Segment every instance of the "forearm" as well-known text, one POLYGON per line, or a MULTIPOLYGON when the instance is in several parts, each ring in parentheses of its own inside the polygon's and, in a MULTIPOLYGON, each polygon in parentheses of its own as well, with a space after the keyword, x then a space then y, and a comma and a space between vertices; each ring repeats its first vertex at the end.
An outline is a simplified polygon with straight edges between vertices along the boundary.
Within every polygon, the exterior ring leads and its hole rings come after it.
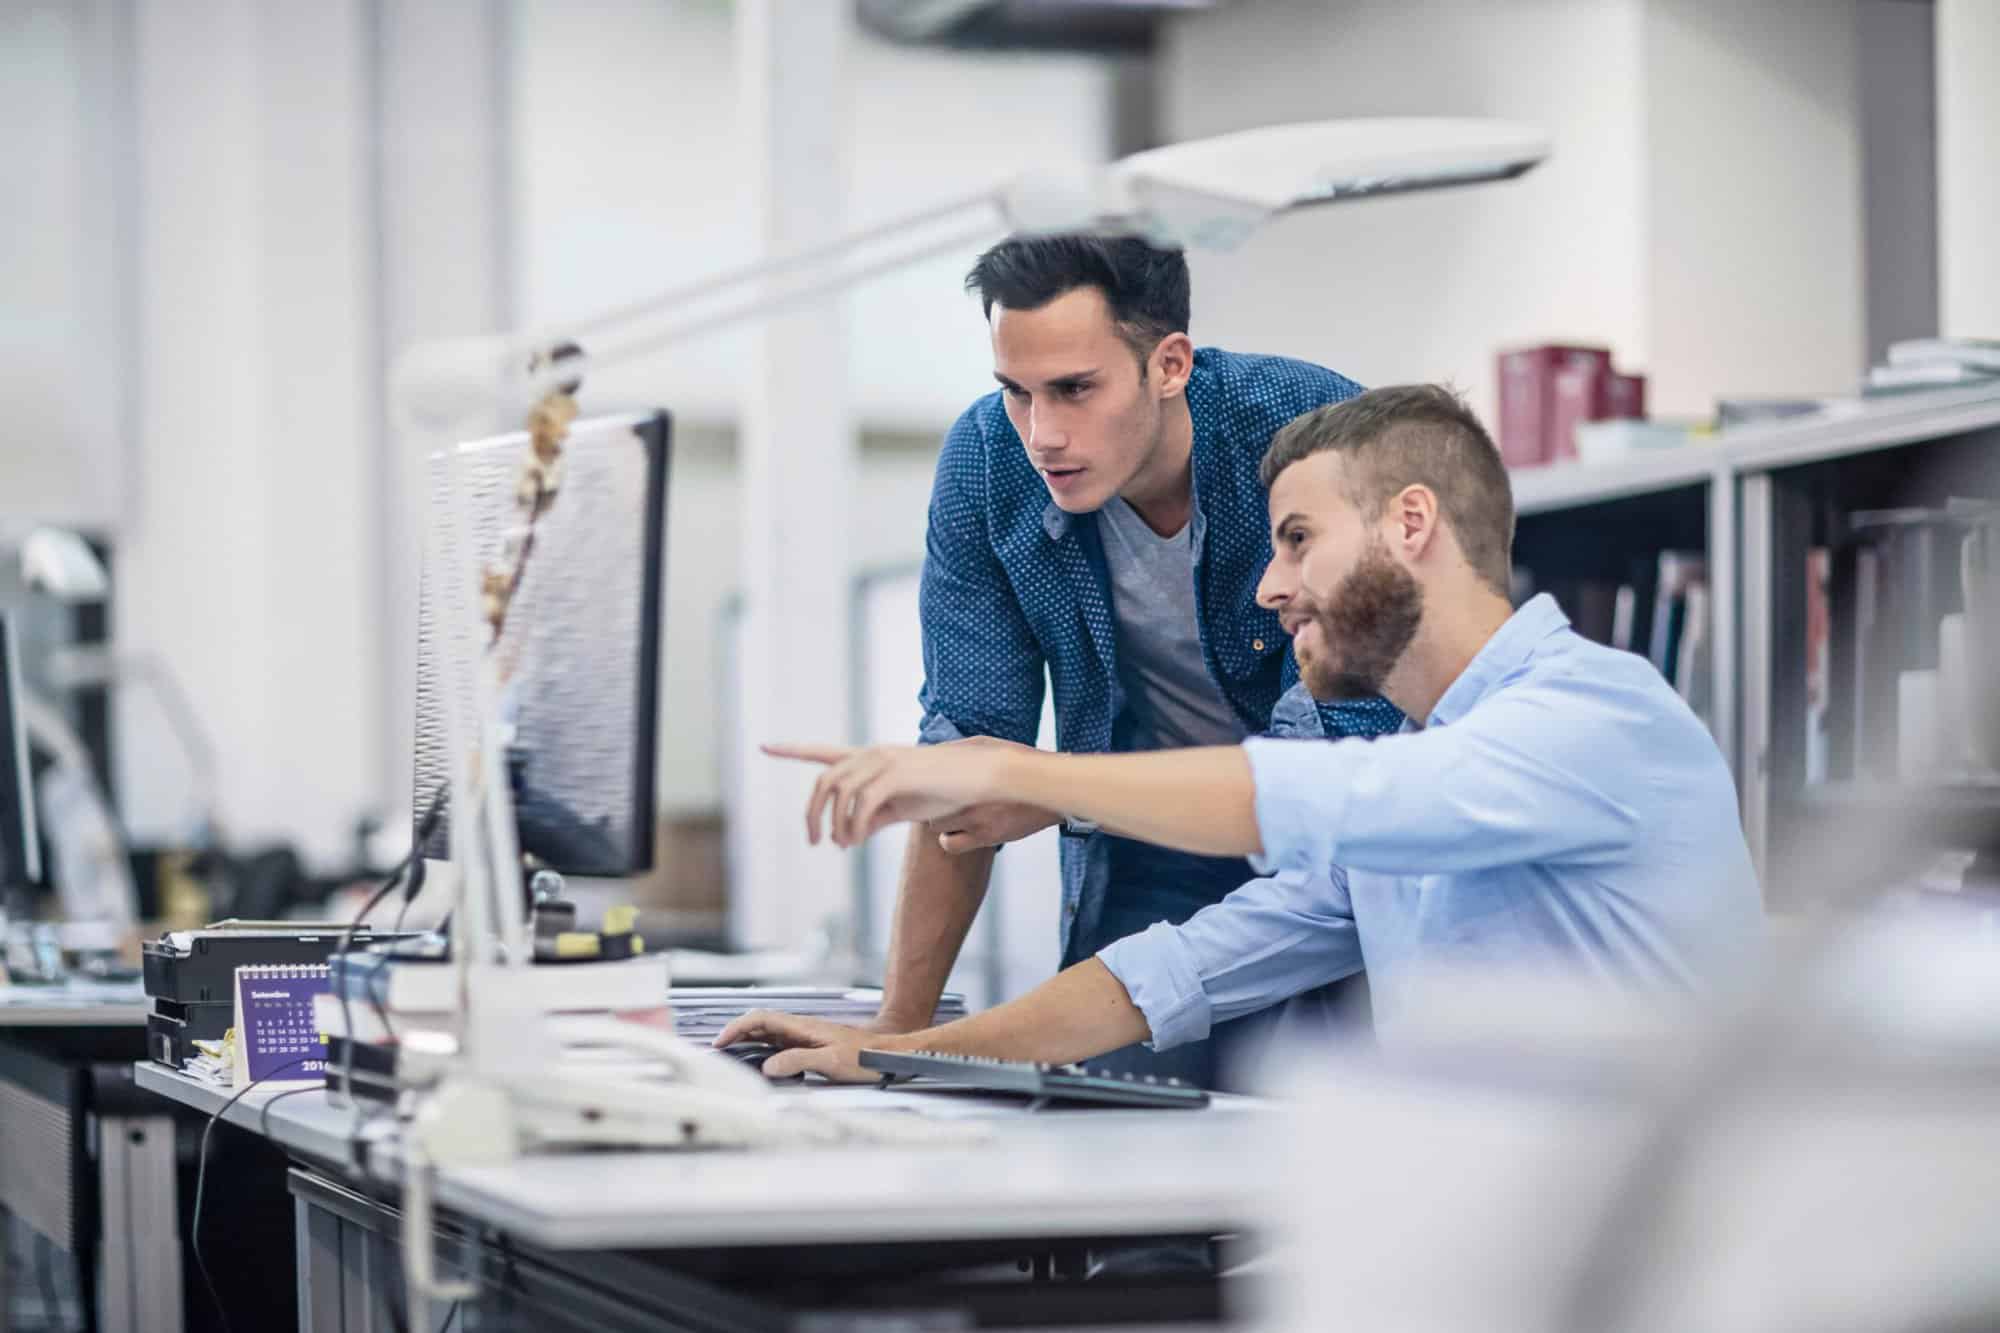
POLYGON ((1003 799, 1021 801, 1090 820, 1110 832, 1162 846, 1211 856, 1247 856, 1262 853, 1255 812, 1255 793, 1249 763, 1240 747, 1230 746, 1130 754, 1072 755, 1033 751, 1009 752, 1002 772, 1003 799))
POLYGON ((893 917, 889 950, 885 965, 884 996, 881 1017, 887 1025, 907 1030, 926 1027, 932 1022, 938 1000, 986 892, 994 855, 992 847, 955 855, 944 852, 926 824, 911 825, 893 917))
POLYGON ((958 1021, 894 1038, 895 1048, 1065 1064, 1086 1059, 1147 1039, 1150 1033, 1144 1015, 1131 1001, 1122 983, 1095 957, 1076 964, 1019 998, 958 1021))

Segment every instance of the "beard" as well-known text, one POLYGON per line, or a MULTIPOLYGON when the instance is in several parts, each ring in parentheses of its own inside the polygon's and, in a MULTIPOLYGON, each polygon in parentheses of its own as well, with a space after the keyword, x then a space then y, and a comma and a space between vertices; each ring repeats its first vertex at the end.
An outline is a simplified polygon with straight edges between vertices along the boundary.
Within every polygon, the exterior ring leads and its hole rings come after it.
POLYGON ((1327 702, 1380 695, 1384 681, 1409 647, 1421 622, 1423 611, 1422 588, 1408 570, 1394 560, 1379 542, 1369 548, 1323 603, 1311 597, 1305 610, 1319 629, 1325 652, 1299 656, 1301 675, 1314 699, 1327 702))

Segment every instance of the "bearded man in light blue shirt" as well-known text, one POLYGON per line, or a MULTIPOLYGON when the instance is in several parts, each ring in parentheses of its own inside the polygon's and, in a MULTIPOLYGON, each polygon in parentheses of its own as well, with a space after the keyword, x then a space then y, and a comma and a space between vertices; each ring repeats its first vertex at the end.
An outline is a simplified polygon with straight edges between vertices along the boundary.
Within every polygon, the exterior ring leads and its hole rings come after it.
POLYGON ((1263 463, 1274 552, 1257 597, 1283 620, 1310 692, 1322 700, 1380 693, 1412 719, 1401 733, 1374 741, 1250 739, 1241 745, 1122 755, 1057 755, 996 741, 847 750, 782 747, 774 752, 826 764, 807 812, 808 833, 851 847, 888 822, 937 818, 982 801, 1014 801, 1091 820, 1122 835, 1205 855, 1251 857, 1263 875, 1178 926, 1159 924, 1113 943, 1019 999, 951 1025, 890 1037, 774 1013, 746 1015, 721 1040, 764 1039, 787 1047, 764 1065, 773 1077, 813 1069, 835 1078, 865 1078, 854 1057, 865 1045, 1067 1063, 1144 1039, 1159 1048, 1202 1038, 1213 1025, 1366 967, 1380 1035, 1470 969, 1531 971, 1649 991, 1699 992, 1740 964, 1761 933, 1760 900, 1726 763, 1706 729, 1646 660, 1584 640, 1546 595, 1513 610, 1507 596, 1514 513, 1508 477, 1488 434, 1455 394, 1432 385, 1380 389, 1307 413, 1278 432, 1263 463))

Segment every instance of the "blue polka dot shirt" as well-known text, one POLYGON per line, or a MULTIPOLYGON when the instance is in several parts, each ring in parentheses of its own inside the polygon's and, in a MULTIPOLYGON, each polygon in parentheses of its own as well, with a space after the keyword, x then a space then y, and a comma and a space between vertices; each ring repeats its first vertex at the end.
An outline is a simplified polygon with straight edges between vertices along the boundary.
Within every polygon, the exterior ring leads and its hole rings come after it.
MULTIPOLYGON (((1034 469, 996 391, 968 407, 945 437, 933 487, 920 604, 925 672, 923 740, 933 742, 981 734, 1035 744, 1046 686, 1054 691, 1057 748, 1072 752, 1107 752, 1123 705, 1109 577, 1095 521, 1062 512, 1034 469)), ((1193 541, 1198 627, 1205 665, 1248 731, 1287 735, 1374 736, 1398 730, 1403 716, 1382 699, 1316 705, 1297 682, 1297 667, 1276 614, 1255 605, 1255 590, 1269 557, 1269 517, 1257 467, 1275 430, 1303 412, 1358 395, 1361 386, 1326 369, 1294 359, 1199 349, 1185 393, 1192 423, 1193 541)), ((1073 938, 1072 922, 1095 920, 1109 886, 1107 838, 1063 839, 1064 958, 1087 956, 1100 942, 1073 938)))

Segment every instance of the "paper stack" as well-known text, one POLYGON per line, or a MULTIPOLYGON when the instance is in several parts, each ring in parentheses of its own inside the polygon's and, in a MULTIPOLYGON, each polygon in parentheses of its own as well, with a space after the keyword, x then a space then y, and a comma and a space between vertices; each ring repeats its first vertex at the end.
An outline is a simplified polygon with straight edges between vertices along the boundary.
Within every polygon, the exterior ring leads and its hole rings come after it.
POLYGON ((1863 390, 1869 396, 1971 385, 2000 385, 2000 340, 1965 338, 1922 338, 1893 343, 1888 349, 1887 364, 1870 368, 1863 390))
POLYGON ((226 1088, 233 1086, 235 1065, 233 1045, 235 1033, 233 1029, 220 1040, 196 1040, 192 1044, 197 1053, 187 1059, 184 1065, 184 1073, 217 1087, 226 1088))
MULTIPOLYGON (((730 1021, 749 1011, 761 1008, 855 1025, 873 1020, 883 999, 880 989, 776 987, 676 987, 669 992, 676 1032, 689 1040, 710 1043, 730 1021)), ((967 1016, 964 996, 948 992, 940 997, 933 1022, 943 1023, 967 1016)))

